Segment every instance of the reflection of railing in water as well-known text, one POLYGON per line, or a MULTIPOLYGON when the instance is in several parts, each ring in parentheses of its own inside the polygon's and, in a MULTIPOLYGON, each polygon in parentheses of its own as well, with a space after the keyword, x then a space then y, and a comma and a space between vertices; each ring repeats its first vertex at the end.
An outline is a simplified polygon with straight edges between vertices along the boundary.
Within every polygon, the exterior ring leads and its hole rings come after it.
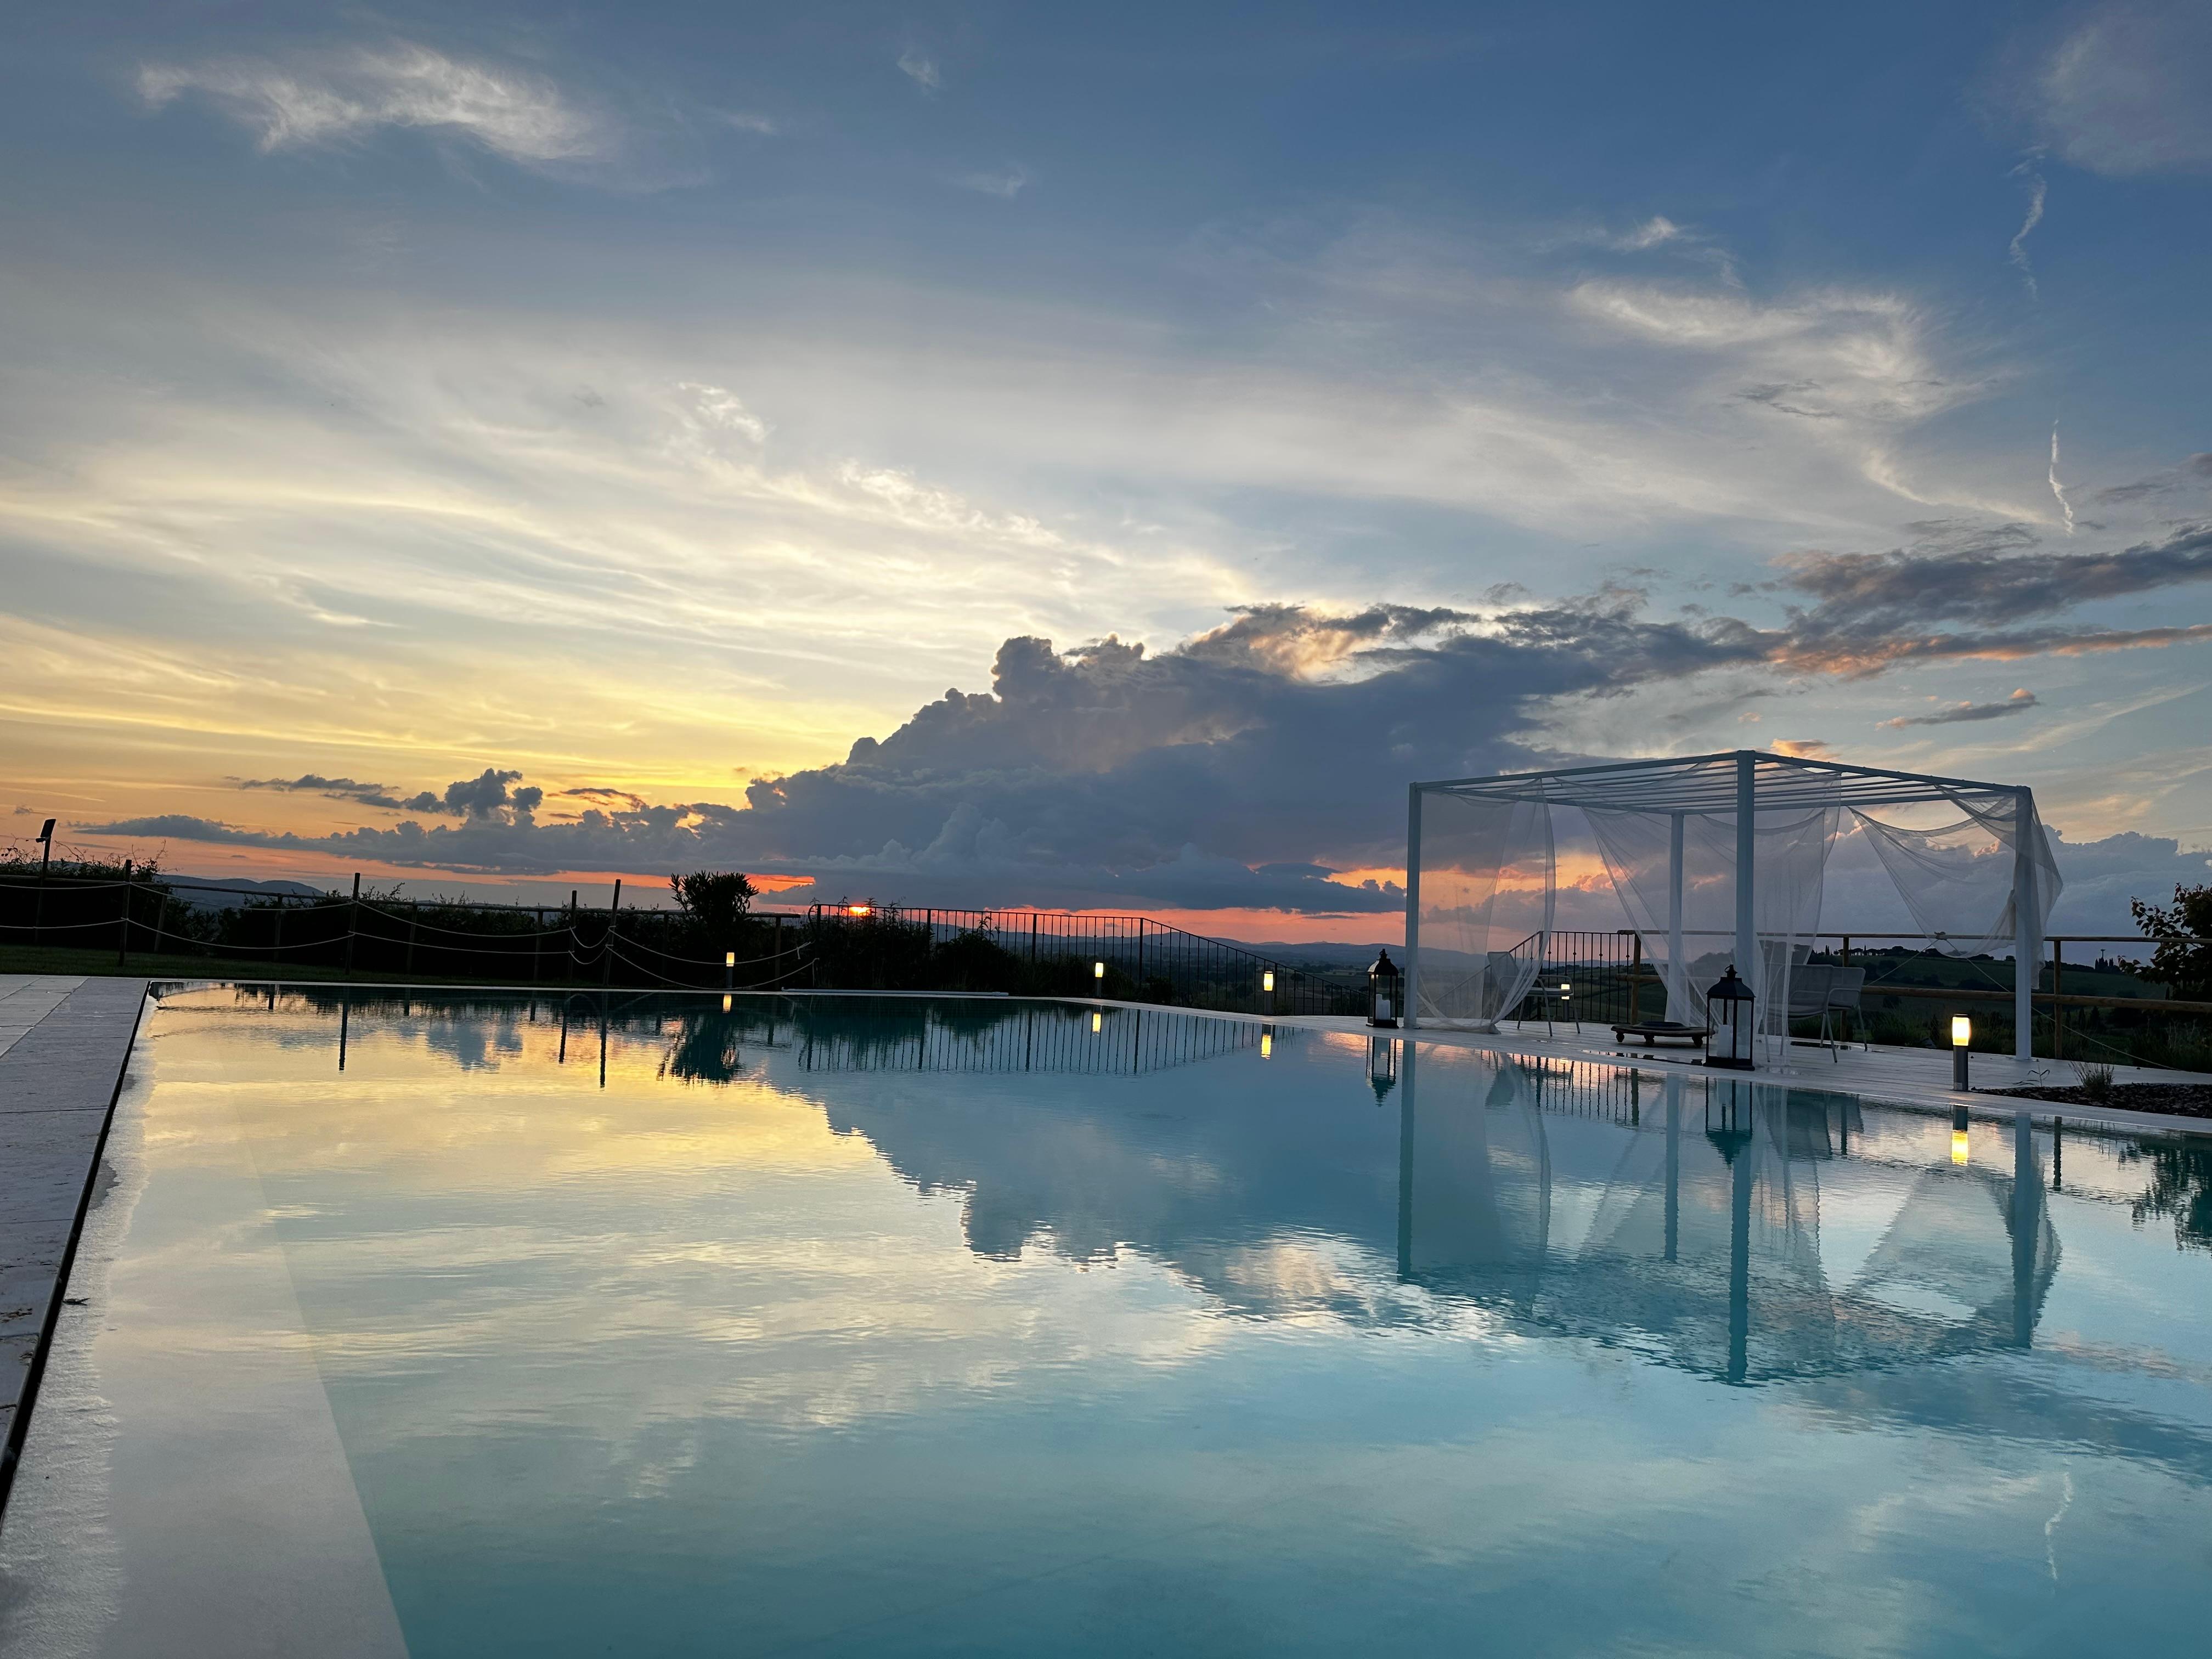
POLYGON ((1266 1028, 1249 1022, 1232 1022, 1149 1010, 1094 1009, 1041 1004, 1007 1010, 988 1021, 949 1022, 930 1015, 866 1021, 808 1017, 801 1024, 794 1044, 805 1069, 818 1072, 860 1071, 1140 1075, 1261 1047, 1266 1028))
POLYGON ((1541 1111, 1602 1118, 1632 1126, 1639 1123, 1642 1104, 1647 1096, 1656 1097, 1661 1085, 1657 1079, 1646 1080, 1640 1073, 1614 1065, 1543 1058, 1516 1058, 1514 1062, 1530 1080, 1534 1102, 1541 1111))

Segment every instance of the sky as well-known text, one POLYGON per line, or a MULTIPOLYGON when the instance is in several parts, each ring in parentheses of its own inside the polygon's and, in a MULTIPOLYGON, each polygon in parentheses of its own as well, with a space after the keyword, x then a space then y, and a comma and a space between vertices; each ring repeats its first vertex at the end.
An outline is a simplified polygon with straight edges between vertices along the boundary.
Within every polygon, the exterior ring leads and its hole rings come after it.
POLYGON ((0 832, 18 846, 52 815, 62 845, 192 871, 540 896, 696 867, 743 867, 787 896, 1143 910, 1242 937, 1385 937, 1398 926, 1406 782, 1582 760, 1755 747, 2033 786, 2070 881, 2054 927, 2123 928, 2126 898, 2207 879, 2212 820, 2212 334, 2203 325, 2212 222, 2212 15, 2200 6, 758 6, 367 7, 228 3, 40 9, 0 68, 0 832))

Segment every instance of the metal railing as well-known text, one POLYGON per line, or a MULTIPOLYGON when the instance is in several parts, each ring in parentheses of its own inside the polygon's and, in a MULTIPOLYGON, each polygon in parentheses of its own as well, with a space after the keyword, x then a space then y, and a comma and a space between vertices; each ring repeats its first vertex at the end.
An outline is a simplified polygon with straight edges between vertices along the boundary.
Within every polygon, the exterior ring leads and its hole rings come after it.
POLYGON ((871 902, 816 905, 808 911, 806 936, 812 948, 813 984, 842 989, 998 989, 1015 994, 1090 997, 1259 1015, 1364 1014, 1368 1005, 1365 972, 1352 968, 1334 973, 1292 967, 1240 945, 1195 934, 1144 915, 1011 909, 966 909, 884 905, 871 902))

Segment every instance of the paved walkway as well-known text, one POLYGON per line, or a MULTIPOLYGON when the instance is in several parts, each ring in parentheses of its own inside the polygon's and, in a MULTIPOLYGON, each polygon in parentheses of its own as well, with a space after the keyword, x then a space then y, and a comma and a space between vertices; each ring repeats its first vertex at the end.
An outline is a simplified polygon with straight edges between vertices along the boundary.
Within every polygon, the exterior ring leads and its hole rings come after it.
POLYGON ((0 1450, 0 1504, 3 1504, 55 1317, 57 1289, 64 1275, 144 1000, 146 980, 0 975, 0 1428, 4 1428, 4 1450, 0 1450))

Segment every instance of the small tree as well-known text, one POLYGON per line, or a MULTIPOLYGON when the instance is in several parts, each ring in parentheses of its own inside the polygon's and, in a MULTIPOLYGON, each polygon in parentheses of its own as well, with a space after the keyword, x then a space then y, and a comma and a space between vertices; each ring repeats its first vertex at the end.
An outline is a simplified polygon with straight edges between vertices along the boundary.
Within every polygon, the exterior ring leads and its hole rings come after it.
POLYGON ((699 872, 680 876, 671 874, 670 885, 677 903, 688 918, 714 943, 726 943, 733 939, 748 915, 756 890, 746 876, 737 872, 699 872))
POLYGON ((2169 986, 2179 999, 2202 999, 2212 993, 2212 944, 2198 942, 2212 939, 2212 885, 2186 887, 2177 884, 2172 907, 2157 906, 2140 899, 2131 900, 2130 909, 2141 930, 2156 943, 2151 963, 2143 972, 2143 977, 2169 986))

